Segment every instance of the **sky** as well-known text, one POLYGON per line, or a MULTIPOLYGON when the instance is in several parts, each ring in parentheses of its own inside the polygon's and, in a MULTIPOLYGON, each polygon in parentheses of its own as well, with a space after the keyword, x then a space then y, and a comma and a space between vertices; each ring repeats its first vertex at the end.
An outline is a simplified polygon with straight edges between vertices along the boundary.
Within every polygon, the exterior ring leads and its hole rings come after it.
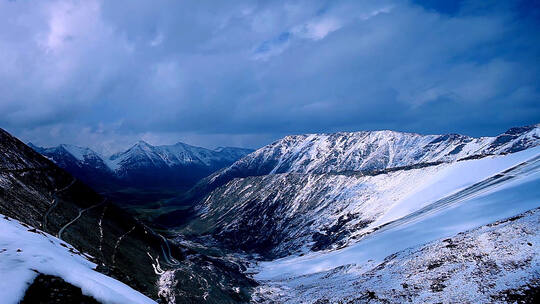
POLYGON ((25 141, 46 147, 64 143, 90 147, 105 155, 123 149, 141 139, 153 144, 171 144, 180 141, 205 147, 234 146, 257 148, 289 134, 388 129, 431 134, 459 133, 475 136, 496 135, 513 126, 540 123, 540 2, 535 0, 511 1, 463 0, 459 1, 394 1, 390 0, 354 1, 170 1, 96 0, 74 1, 0 1, 0 126, 25 141))

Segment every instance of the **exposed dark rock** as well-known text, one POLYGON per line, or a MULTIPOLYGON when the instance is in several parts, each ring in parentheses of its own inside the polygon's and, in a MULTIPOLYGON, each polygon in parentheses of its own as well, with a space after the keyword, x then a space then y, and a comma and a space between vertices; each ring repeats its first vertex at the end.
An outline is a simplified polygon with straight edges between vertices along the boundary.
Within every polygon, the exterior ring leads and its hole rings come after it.
POLYGON ((20 303, 21 304, 49 304, 68 303, 91 304, 96 304, 101 303, 92 297, 83 295, 81 289, 66 282, 60 277, 42 274, 39 274, 27 290, 24 297, 20 303))

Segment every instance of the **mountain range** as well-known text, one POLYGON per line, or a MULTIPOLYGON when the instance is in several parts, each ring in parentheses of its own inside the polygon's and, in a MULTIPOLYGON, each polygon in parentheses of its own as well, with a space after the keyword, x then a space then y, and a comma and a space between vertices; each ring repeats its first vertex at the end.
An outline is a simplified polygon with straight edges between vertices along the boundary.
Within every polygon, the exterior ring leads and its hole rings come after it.
POLYGON ((170 197, 174 197, 174 193, 183 191, 190 187, 199 180, 249 154, 252 150, 243 148, 221 147, 212 150, 180 143, 172 145, 153 146, 143 141, 140 141, 125 151, 117 153, 109 157, 105 157, 88 148, 62 144, 58 146, 49 148, 38 147, 29 142, 30 147, 93 188, 119 201, 128 203, 133 200, 136 204, 141 201, 158 200, 170 197))
POLYGON ((424 135, 387 131, 379 131, 288 136, 256 151, 202 180, 182 198, 194 205, 190 213, 173 211, 157 219, 177 231, 179 240, 189 238, 253 255, 258 263, 250 270, 261 284, 256 290, 254 297, 256 303, 355 303, 442 302, 503 302, 513 298, 529 303, 540 286, 540 278, 534 273, 539 261, 535 250, 538 234, 534 233, 538 211, 526 212, 537 207, 540 191, 540 124, 510 129, 498 136, 477 138, 454 134, 442 135, 424 135), (496 237, 504 231, 517 231, 502 242, 496 237), (468 270, 474 282, 464 287, 468 270), (473 254, 476 248, 482 252, 481 258, 473 254), (490 280, 497 281, 502 285, 489 284, 490 280), (462 273, 454 273, 451 269, 461 269, 462 273), (517 233, 522 227, 529 232, 517 233), (481 247, 476 243, 485 240, 481 247), (457 233, 465 235, 452 238, 457 233))
POLYGON ((55 148, 30 148, 5 132, 0 133, 0 227, 7 234, 0 235, 0 258, 0 269, 8 269, 17 280, 0 283, 0 296, 30 299, 49 296, 50 302, 90 296, 89 303, 151 303, 156 300, 166 303, 424 303, 429 302, 536 303, 540 288, 539 266, 540 124, 510 129, 498 136, 476 138, 457 134, 427 135, 389 131, 347 132, 288 136, 252 152, 230 148, 210 150, 180 144, 156 147, 140 142, 126 151, 105 159, 89 149, 63 145, 55 148), (170 187, 183 180, 169 169, 175 168, 183 174, 214 166, 215 172, 190 180, 192 186, 158 208, 160 215, 144 222, 127 212, 112 197, 99 195, 86 185, 98 175, 85 176, 86 172, 100 172, 102 181, 119 181, 109 187, 136 186, 148 179, 159 186, 159 176, 176 180, 170 187), (1 290, 21 290, 9 295, 1 290), (103 282, 94 286, 88 282, 103 282))

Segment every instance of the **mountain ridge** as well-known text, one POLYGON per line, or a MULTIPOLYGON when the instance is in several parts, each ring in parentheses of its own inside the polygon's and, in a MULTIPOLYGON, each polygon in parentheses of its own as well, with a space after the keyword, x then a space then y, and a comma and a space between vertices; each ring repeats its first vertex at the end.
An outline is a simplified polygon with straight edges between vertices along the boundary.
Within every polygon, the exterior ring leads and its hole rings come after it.
MULTIPOLYGON (((293 172, 300 173, 362 172, 384 171, 394 168, 424 164, 456 161, 461 159, 476 158, 494 154, 512 153, 537 145, 540 139, 540 124, 512 128, 497 136, 476 138, 457 134, 427 135, 393 131, 367 131, 290 135, 258 149, 224 168, 201 180, 187 192, 178 197, 176 203, 180 205, 194 205, 210 192, 236 178, 293 172)), ((162 218, 164 223, 175 217, 170 215, 168 219, 162 218)))

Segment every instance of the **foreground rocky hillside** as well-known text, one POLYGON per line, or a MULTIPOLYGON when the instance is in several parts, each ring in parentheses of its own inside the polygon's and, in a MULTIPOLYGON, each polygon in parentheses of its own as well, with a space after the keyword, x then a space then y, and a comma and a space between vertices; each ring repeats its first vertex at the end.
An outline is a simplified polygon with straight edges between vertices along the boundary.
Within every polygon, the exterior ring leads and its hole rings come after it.
POLYGON ((256 303, 458 303, 537 303, 540 298, 540 233, 540 209, 534 210, 447 238, 437 240, 424 245, 413 247, 390 255, 381 262, 361 265, 348 264, 328 271, 270 282, 258 288, 255 298, 256 303))

